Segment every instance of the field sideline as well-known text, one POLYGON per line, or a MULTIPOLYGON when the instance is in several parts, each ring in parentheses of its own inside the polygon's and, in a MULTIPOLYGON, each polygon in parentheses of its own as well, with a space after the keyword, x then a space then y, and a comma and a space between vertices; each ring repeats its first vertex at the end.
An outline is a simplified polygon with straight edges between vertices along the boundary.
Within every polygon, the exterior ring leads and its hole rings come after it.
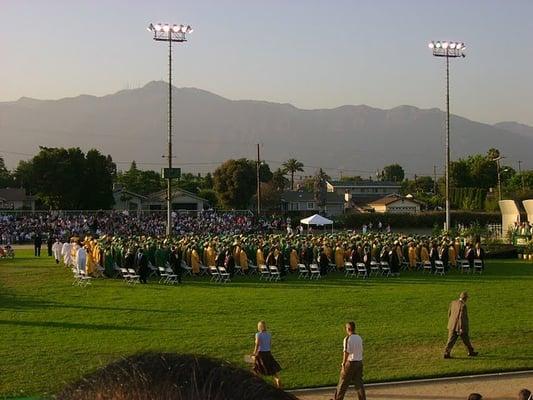
POLYGON ((294 275, 280 283, 262 283, 257 278, 239 277, 225 287, 211 283, 206 278, 188 279, 179 288, 154 283, 144 286, 129 287, 119 280, 97 280, 88 288, 72 287, 71 273, 47 257, 34 258, 30 250, 18 250, 16 260, 0 260, 0 395, 46 395, 55 392, 66 383, 118 357, 145 350, 171 351, 206 354, 227 359, 243 365, 243 355, 251 352, 256 322, 265 318, 273 334, 273 352, 283 368, 282 378, 287 388, 333 385, 337 382, 344 320, 355 319, 365 344, 365 377, 368 382, 513 370, 533 369, 533 305, 530 298, 533 285, 533 264, 515 260, 489 261, 486 273, 480 277, 453 273, 445 277, 429 276, 418 273, 404 273, 400 278, 357 280, 336 273, 318 282, 295 279, 294 275), (472 342, 481 355, 476 359, 468 358, 462 344, 457 344, 452 361, 441 359, 446 338, 447 305, 462 289, 470 292, 469 308, 472 342))

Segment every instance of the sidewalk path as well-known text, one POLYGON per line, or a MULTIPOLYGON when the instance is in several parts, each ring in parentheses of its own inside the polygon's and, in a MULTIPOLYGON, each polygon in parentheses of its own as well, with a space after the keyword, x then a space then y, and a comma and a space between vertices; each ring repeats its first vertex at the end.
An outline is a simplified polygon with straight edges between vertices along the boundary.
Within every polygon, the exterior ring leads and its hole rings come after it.
MULTIPOLYGON (((370 384, 366 386, 367 399, 374 400, 466 400, 469 394, 475 392, 482 394, 484 400, 516 400, 518 393, 521 389, 526 388, 533 391, 533 370, 523 372, 517 372, 460 377, 387 383, 370 384)), ((297 390, 292 392, 300 399, 305 400, 325 400, 333 398, 335 388, 325 388, 297 390)), ((352 386, 344 398, 348 400, 356 399, 356 395, 352 386)))

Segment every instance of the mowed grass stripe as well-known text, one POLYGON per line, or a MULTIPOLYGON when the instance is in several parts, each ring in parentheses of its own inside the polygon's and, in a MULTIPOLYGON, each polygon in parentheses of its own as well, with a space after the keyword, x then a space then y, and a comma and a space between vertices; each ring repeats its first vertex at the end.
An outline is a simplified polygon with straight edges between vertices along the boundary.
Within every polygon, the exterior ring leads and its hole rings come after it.
POLYGON ((0 395, 44 395, 56 392, 61 386, 119 357, 146 350, 198 353, 227 359, 243 365, 243 355, 251 352, 256 321, 264 318, 273 332, 273 352, 283 367, 282 378, 289 388, 330 385, 337 382, 344 320, 355 319, 365 344, 365 376, 367 381, 382 381, 533 368, 533 304, 528 298, 533 282, 533 265, 513 260, 489 261, 487 272, 481 277, 456 273, 443 277, 406 273, 399 278, 372 278, 367 281, 346 278, 340 274, 332 274, 320 281, 297 280, 293 275, 281 283, 260 282, 258 278, 238 277, 226 286, 216 285, 205 278, 187 279, 180 288, 155 284, 129 287, 118 280, 97 280, 88 288, 73 287, 70 272, 47 257, 34 258, 30 250, 17 251, 16 260, 0 260, 0 395), (447 304, 466 288, 471 294, 469 305, 472 341, 482 355, 476 359, 467 358, 461 343, 457 344, 454 360, 442 360, 442 353, 446 338, 447 304))

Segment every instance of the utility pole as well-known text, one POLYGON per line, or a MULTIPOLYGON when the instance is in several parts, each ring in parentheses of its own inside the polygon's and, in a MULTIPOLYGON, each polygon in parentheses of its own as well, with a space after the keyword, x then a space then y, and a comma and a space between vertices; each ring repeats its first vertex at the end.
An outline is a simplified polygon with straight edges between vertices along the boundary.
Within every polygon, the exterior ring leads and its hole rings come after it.
POLYGON ((526 190, 525 189, 524 180, 524 176, 522 175, 521 166, 522 161, 520 160, 518 160, 518 168, 519 174, 521 178, 522 191, 526 190))
POLYGON ((257 144, 257 163, 256 168, 257 194, 256 192, 257 200, 257 215, 259 216, 261 212, 261 199, 260 178, 260 167, 261 163, 260 156, 260 144, 257 144))
POLYGON ((434 186, 433 191, 435 196, 437 193, 437 167, 435 164, 433 167, 434 182, 434 186))

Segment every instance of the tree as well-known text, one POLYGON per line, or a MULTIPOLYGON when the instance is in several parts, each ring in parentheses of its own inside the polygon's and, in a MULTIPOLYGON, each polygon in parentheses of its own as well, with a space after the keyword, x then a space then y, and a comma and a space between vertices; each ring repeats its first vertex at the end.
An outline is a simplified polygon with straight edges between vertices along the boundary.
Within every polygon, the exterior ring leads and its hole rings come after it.
POLYGON ((14 179, 12 175, 7 169, 5 165, 4 159, 0 156, 0 188, 9 187, 15 186, 14 185, 14 179))
POLYGON ((223 206, 230 209, 244 209, 248 207, 251 199, 256 190, 256 170, 253 165, 252 161, 243 158, 236 160, 231 159, 225 162, 214 171, 214 187, 223 206))
POLYGON ((198 192, 198 196, 207 200, 208 200, 212 208, 216 209, 219 205, 219 202, 217 194, 213 189, 202 189, 198 192))
POLYGON ((347 175, 340 177, 340 182, 359 182, 363 181, 362 177, 358 175, 356 176, 345 176, 347 175))
POLYGON ((123 188, 134 193, 145 195, 159 191, 164 187, 164 182, 159 173, 155 171, 149 170, 146 171, 138 169, 135 161, 133 161, 130 166, 129 171, 118 173, 116 180, 123 188))
MULTIPOLYGON (((261 204, 262 210, 279 210, 281 201, 281 194, 279 190, 275 187, 273 181, 269 182, 261 182, 261 204)), ((257 199, 257 195, 253 195, 253 199, 256 203, 257 199)))
POLYGON ((82 209, 105 209, 109 208, 114 204, 113 189, 113 182, 116 176, 116 166, 113 162, 111 156, 105 156, 93 149, 87 152, 84 171, 86 177, 84 181, 84 185, 88 185, 88 189, 83 196, 82 209))
POLYGON ((393 164, 391 165, 385 166, 383 170, 383 180, 385 181, 400 182, 404 180, 405 174, 405 173, 402 167, 398 164, 393 164))
POLYGON ((291 187, 290 185, 291 190, 294 190, 294 174, 297 172, 302 172, 304 171, 303 166, 304 168, 304 164, 300 162, 293 158, 292 158, 283 163, 282 165, 283 169, 288 173, 289 173, 291 178, 290 179, 291 187))
POLYGON ((54 148, 40 147, 40 152, 29 161, 21 161, 15 172, 16 179, 28 192, 36 194, 43 204, 52 209, 98 209, 109 208, 113 205, 112 182, 116 168, 110 156, 105 157, 96 150, 88 151, 87 156, 78 148, 54 148))
POLYGON ((285 177, 285 171, 280 168, 277 169, 277 170, 273 172, 272 180, 271 180, 274 187, 277 190, 281 192, 287 188, 289 184, 289 180, 285 177))

